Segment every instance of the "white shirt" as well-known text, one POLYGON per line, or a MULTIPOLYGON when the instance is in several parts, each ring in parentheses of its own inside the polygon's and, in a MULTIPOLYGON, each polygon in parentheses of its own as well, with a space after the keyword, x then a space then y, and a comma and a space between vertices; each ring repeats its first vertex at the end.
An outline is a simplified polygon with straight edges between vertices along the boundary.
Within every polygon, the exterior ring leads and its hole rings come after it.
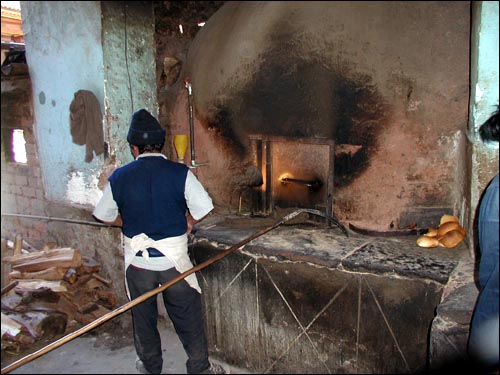
MULTIPOLYGON (((185 197, 188 209, 191 215, 195 220, 199 220, 208 214, 214 207, 210 197, 195 175, 189 170, 188 170, 185 187, 185 197)), ((112 222, 118 217, 119 211, 116 202, 114 201, 109 180, 103 191, 103 195, 97 204, 94 210, 93 215, 100 220, 108 222, 112 222)), ((162 157, 166 159, 166 156, 160 153, 140 154, 137 158, 146 157, 162 157)))
MULTIPOLYGON (((131 263, 145 269, 158 271, 174 267, 181 273, 182 273, 193 267, 188 255, 187 238, 186 234, 180 236, 162 239, 155 241, 143 233, 130 238, 124 236, 123 246, 125 271, 131 263), (146 249, 149 247, 154 247, 165 255, 165 257, 150 257, 146 249), (136 257, 135 254, 142 249, 142 257, 136 257)), ((189 169, 186 178, 184 197, 185 196, 187 206, 191 215, 195 220, 199 220, 208 214, 214 207, 210 197, 195 175, 189 169)), ((113 197, 111 186, 109 180, 103 191, 103 195, 95 207, 93 214, 97 219, 108 222, 113 222, 119 216, 119 209, 113 197)), ((195 289, 202 293, 194 273, 186 277, 186 281, 195 289)), ((157 153, 140 154, 137 158, 144 157, 163 157, 167 159, 163 154, 157 153)))

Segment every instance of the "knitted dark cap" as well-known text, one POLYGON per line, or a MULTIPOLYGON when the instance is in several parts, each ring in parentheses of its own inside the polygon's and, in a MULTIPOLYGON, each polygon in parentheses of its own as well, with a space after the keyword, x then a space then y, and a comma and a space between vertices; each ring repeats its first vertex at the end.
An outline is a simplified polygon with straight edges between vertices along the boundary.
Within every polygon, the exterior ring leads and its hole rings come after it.
POLYGON ((157 120, 145 109, 141 109, 133 114, 129 130, 127 137, 127 141, 131 144, 141 146, 141 145, 156 144, 163 144, 165 141, 165 137, 166 133, 157 120))

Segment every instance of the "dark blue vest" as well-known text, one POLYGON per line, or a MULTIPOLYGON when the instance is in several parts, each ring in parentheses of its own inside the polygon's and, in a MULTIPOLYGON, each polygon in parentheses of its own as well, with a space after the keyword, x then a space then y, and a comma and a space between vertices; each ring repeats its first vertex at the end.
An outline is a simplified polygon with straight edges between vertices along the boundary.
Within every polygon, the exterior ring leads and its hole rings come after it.
POLYGON ((132 162, 115 170, 109 178, 114 199, 118 206, 123 222, 122 230, 124 235, 131 238, 138 234, 143 233, 155 240, 182 235, 187 231, 187 224, 185 215, 187 209, 184 192, 188 167, 183 164, 171 161, 159 156, 147 156, 139 158, 132 162))

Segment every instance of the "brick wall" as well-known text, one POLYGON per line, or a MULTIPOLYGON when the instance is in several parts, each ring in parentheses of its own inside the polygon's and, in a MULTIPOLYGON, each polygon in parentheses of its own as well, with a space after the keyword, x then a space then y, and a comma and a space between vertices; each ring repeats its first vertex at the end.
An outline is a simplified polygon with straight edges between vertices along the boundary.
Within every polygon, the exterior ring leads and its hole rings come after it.
MULTIPOLYGON (((2 72, 1 111, 1 191, 2 213, 76 219, 94 221, 88 208, 80 207, 60 201, 49 201, 45 195, 45 186, 38 152, 39 144, 36 136, 31 83, 28 75, 5 76, 2 72), (18 163, 13 161, 11 141, 12 129, 22 129, 24 133, 27 163, 18 163)), ((127 302, 122 272, 115 272, 124 268, 121 250, 121 232, 115 228, 101 228, 93 226, 77 225, 36 218, 27 218, 1 215, 2 256, 12 255, 12 250, 4 247, 4 239, 14 241, 18 233, 24 240, 37 249, 42 249, 49 241, 63 247, 71 247, 80 249, 83 255, 96 259, 102 266, 101 275, 113 281, 121 303, 127 302)), ((2 261, 1 283, 3 288, 8 282, 8 270, 2 261)), ((119 321, 126 328, 132 325, 127 315, 119 321)), ((52 181, 48 183, 58 183, 58 181, 52 181)))
POLYGON ((42 220, 28 220, 24 218, 6 216, 2 215, 7 213, 45 216, 45 209, 44 192, 37 150, 35 133, 33 127, 33 109, 31 83, 29 76, 23 68, 20 73, 13 68, 10 75, 2 75, 1 110, 1 128, 2 132, 1 153, 1 192, 2 210, 1 237, 13 241, 17 233, 21 234, 24 240, 37 248, 42 247, 47 241, 47 233, 46 222, 42 220), (15 162, 12 150, 11 139, 13 129, 21 129, 24 133, 27 163, 15 162))

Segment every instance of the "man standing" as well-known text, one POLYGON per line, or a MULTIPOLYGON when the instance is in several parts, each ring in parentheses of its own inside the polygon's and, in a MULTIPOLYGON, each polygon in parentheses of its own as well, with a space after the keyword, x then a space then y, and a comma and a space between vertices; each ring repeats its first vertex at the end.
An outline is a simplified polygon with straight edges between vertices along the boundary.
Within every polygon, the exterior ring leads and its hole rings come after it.
MULTIPOLYGON (((124 256, 127 296, 132 300, 161 285, 193 267, 188 254, 188 235, 195 223, 205 218, 213 209, 212 200, 194 174, 183 164, 168 160, 161 152, 165 142, 165 131, 148 111, 141 109, 133 114, 127 138, 133 156, 135 160, 113 172, 93 213, 96 219, 107 224, 121 226, 124 239, 124 256)), ((202 311, 201 292, 195 272, 162 292, 165 307, 188 357, 186 365, 188 374, 195 373, 204 374, 216 373, 209 361, 202 311)), ((141 373, 161 374, 163 364, 161 340, 157 327, 158 309, 156 295, 132 308, 134 342, 137 355, 136 368, 141 373)))
MULTIPOLYGON (((478 229, 480 253, 479 274, 479 284, 480 288, 478 297, 471 322, 468 347, 470 356, 482 367, 498 373, 499 359, 499 177, 498 172, 488 186, 480 202, 479 208, 478 229)), ((496 111, 479 129, 482 140, 488 142, 499 142, 499 116, 498 107, 496 111)))

